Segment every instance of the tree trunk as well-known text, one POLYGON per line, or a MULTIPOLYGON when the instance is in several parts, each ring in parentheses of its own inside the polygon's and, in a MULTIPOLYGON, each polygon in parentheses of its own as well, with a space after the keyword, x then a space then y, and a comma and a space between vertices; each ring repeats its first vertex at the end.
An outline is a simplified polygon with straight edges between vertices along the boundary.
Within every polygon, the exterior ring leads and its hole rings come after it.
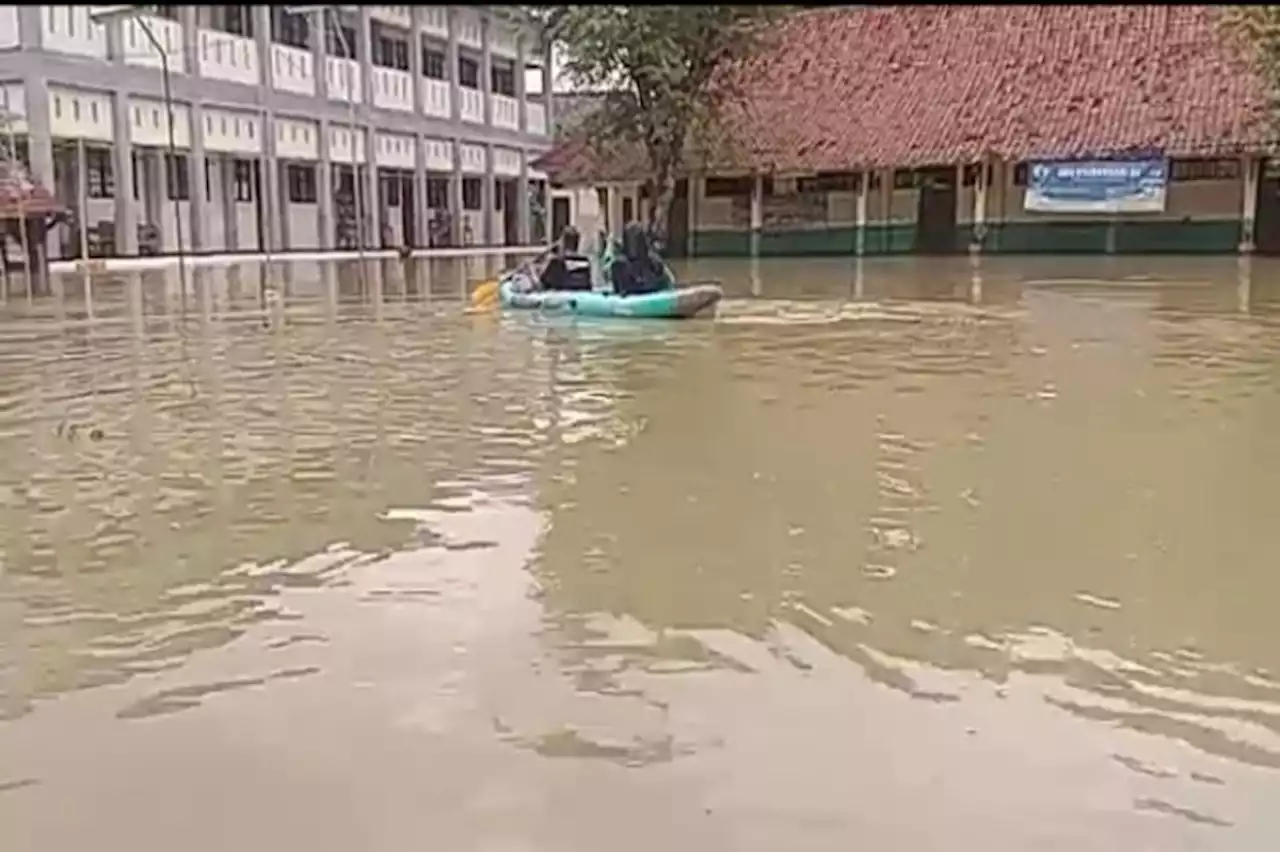
POLYGON ((654 191, 649 194, 649 208, 648 215, 651 233, 665 246, 669 238, 669 220, 671 208, 675 193, 675 182, 671 172, 669 169, 660 172, 653 181, 654 191))

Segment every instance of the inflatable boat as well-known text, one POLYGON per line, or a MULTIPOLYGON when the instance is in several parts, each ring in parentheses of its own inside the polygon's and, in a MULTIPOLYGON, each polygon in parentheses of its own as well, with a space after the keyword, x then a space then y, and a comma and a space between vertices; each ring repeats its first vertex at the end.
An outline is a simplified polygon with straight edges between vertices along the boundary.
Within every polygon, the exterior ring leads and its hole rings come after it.
POLYGON ((523 268, 506 273, 499 282, 499 300, 505 308, 575 314, 580 316, 655 319, 678 319, 689 318, 713 311, 723 296, 722 288, 715 284, 700 284, 684 287, 674 286, 669 270, 666 274, 672 286, 655 292, 623 296, 604 290, 580 291, 546 291, 537 289, 535 281, 527 269, 523 268))

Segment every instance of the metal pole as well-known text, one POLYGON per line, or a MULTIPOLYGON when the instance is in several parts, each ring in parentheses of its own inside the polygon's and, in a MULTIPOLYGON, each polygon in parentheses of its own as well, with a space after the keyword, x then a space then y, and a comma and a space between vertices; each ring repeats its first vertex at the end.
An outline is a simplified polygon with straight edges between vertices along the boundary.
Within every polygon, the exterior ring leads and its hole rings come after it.
MULTIPOLYGON (((171 78, 167 51, 155 35, 153 30, 142 16, 136 19, 148 39, 157 50, 161 59, 163 94, 168 118, 167 126, 168 162, 174 163, 174 174, 166 176, 173 179, 177 173, 176 125, 171 92, 171 78)), ((179 280, 181 291, 181 305, 185 316, 187 292, 187 274, 180 199, 172 180, 167 179, 166 184, 172 197, 175 220, 179 280)), ((188 173, 188 183, 190 187, 191 180, 188 173)), ((168 163, 164 166, 168 170, 168 163)))
MULTIPOLYGON (((365 247, 363 195, 359 174, 354 79, 354 73, 351 65, 347 65, 345 78, 349 125, 351 137, 351 154, 352 182, 356 220, 357 248, 358 263, 362 285, 365 279, 365 247)), ((332 28, 344 60, 349 63, 354 62, 354 55, 346 38, 332 6, 324 6, 320 15, 327 26, 332 28)), ((366 161, 370 152, 366 151, 366 161)))

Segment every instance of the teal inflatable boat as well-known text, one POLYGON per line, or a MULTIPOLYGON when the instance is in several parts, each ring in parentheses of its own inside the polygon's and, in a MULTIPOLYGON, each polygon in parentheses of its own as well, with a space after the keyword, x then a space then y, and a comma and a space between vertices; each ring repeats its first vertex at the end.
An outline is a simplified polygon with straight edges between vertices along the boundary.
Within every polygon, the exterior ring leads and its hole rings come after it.
MULTIPOLYGON (((582 316, 657 319, 682 319, 712 312, 723 296, 722 288, 715 284, 701 284, 684 287, 678 287, 669 268, 664 267, 666 288, 655 292, 625 296, 614 293, 606 272, 606 288, 589 291, 540 291, 531 272, 526 266, 503 275, 499 283, 499 297, 502 305, 509 308, 573 314, 582 316)), ((601 259, 604 271, 611 267, 607 249, 601 259)))

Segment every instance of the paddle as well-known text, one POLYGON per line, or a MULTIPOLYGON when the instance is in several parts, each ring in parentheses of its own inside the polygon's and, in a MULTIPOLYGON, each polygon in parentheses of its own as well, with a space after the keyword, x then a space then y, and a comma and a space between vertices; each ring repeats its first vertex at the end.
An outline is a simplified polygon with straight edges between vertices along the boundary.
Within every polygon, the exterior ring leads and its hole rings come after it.
MULTIPOLYGON (((496 307, 499 302, 499 279, 488 279, 479 284, 471 295, 471 309, 476 310, 484 310, 496 307)), ((555 249, 547 249, 532 259, 517 267, 517 271, 522 270, 531 270, 533 264, 540 262, 552 253, 555 249)))

